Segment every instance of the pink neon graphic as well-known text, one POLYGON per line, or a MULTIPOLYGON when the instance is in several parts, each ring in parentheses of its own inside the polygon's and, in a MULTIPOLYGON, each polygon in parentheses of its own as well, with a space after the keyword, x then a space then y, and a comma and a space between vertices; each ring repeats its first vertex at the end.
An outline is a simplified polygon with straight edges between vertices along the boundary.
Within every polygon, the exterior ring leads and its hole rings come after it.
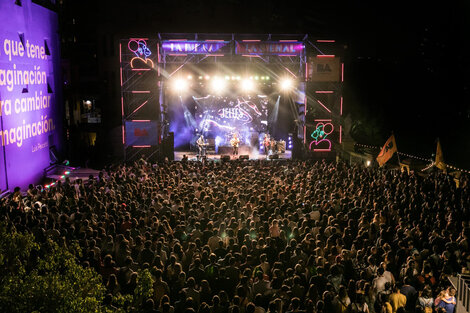
POLYGON ((183 67, 186 63, 183 63, 183 64, 179 66, 176 70, 172 72, 169 76, 170 78, 172 76, 183 67))
POLYGON ((317 42, 321 42, 328 43, 326 42, 330 43, 334 43, 336 41, 334 40, 317 40, 317 42))
POLYGON ((124 116, 124 108, 123 97, 121 97, 121 104, 122 112, 122 116, 124 116))
POLYGON ((171 40, 167 40, 170 41, 187 41, 187 39, 169 39, 171 40))
POLYGON ((259 55, 241 55, 244 57, 259 57, 259 55))
MULTIPOLYGON (((153 65, 154 65, 152 60, 148 59, 148 57, 152 54, 149 48, 147 47, 147 43, 145 39, 130 39, 128 43, 128 49, 135 54, 135 57, 131 59, 130 63, 131 67, 131 68, 135 68, 134 63, 135 61, 139 60, 147 66, 153 67, 153 65)), ((142 66, 141 66, 137 68, 142 68, 142 66)), ((140 65, 142 64, 137 63, 140 65)))
POLYGON ((121 88, 123 86, 122 71, 122 66, 120 69, 120 78, 121 88))
POLYGON ((334 55, 317 55, 317 57, 334 58, 336 56, 334 55))
POLYGON ((138 68, 134 69, 133 67, 132 70, 133 71, 149 71, 152 69, 148 69, 147 67, 147 69, 143 68, 142 69, 138 68))
POLYGON ((159 43, 157 43, 157 63, 158 63, 162 62, 160 60, 160 56, 159 43))
POLYGON ((124 145, 125 143, 125 132, 124 125, 122 125, 122 141, 124 145))
POLYGON ((279 40, 279 42, 297 42, 297 40, 279 40))
POLYGON ((137 111, 148 102, 148 100, 143 103, 130 114, 131 115, 135 113, 137 111))
POLYGON ((298 77, 290 70, 286 67, 284 67, 290 74, 296 78, 298 77))
POLYGON ((144 41, 149 39, 147 38, 129 38, 130 41, 135 41, 144 40, 144 41))
POLYGON ((120 63, 122 63, 122 45, 120 42, 119 47, 119 55, 120 63))
POLYGON ((331 94, 335 92, 333 91, 315 91, 315 93, 320 94, 331 94))
POLYGON ((220 57, 225 55, 223 54, 207 54, 204 56, 209 57, 211 56, 216 57, 220 57))
POLYGON ((342 63, 341 66, 341 72, 342 70, 341 77, 341 81, 344 82, 344 63, 342 63))
POLYGON ((339 134, 339 143, 342 143, 342 125, 340 125, 339 134))
POLYGON ((295 57, 298 55, 288 54, 280 54, 277 56, 286 57, 295 57))
POLYGON ((316 100, 319 104, 325 108, 330 114, 331 112, 331 110, 326 107, 321 101, 317 100, 316 100))
POLYGON ((334 127, 332 123, 328 123, 318 122, 315 127, 315 131, 310 135, 314 139, 309 146, 309 150, 312 150, 312 144, 313 146, 313 152, 319 152, 321 151, 326 152, 331 151, 332 143, 327 137, 334 131, 334 127))
POLYGON ((343 109, 343 97, 341 97, 340 100, 340 115, 342 115, 343 109))
POLYGON ((145 93, 150 93, 150 91, 132 91, 132 93, 140 94, 140 93, 144 94, 145 93))
POLYGON ((242 40, 242 42, 259 42, 262 40, 242 40))
POLYGON ((204 41, 208 42, 222 42, 225 40, 214 39, 211 39, 207 40, 204 41))
POLYGON ((318 122, 330 122, 333 120, 329 119, 316 119, 313 121, 318 122))
POLYGON ((149 148, 152 146, 148 145, 134 145, 131 147, 136 148, 149 148))
POLYGON ((130 120, 133 122, 150 122, 150 120, 130 120))
POLYGON ((304 99, 304 116, 306 116, 307 112, 307 97, 305 94, 304 99))
POLYGON ((170 56, 187 56, 187 54, 167 54, 170 56))

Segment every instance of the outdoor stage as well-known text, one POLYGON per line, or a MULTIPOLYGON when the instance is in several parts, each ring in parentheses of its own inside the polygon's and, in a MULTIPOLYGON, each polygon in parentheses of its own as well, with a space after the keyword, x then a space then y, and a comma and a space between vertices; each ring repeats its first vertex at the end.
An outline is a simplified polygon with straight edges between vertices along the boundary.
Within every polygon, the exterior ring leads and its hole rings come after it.
MULTIPOLYGON (((222 156, 226 155, 230 157, 230 160, 237 160, 242 155, 247 155, 249 160, 284 160, 291 159, 291 151, 286 149, 285 153, 278 153, 276 157, 271 156, 273 155, 268 156, 264 154, 241 154, 237 155, 225 154, 220 154, 208 153, 206 156, 207 160, 211 160, 215 161, 217 160, 221 160, 222 156)), ((197 161, 197 152, 193 151, 174 151, 175 161, 181 161, 184 155, 188 155, 188 160, 193 161, 197 161)))

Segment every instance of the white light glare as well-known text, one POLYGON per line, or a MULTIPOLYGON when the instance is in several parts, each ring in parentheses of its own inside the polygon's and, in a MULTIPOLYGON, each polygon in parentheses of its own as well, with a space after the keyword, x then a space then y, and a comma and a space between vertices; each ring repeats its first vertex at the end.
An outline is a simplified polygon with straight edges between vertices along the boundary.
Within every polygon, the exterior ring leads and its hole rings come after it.
POLYGON ((246 79, 241 82, 241 86, 243 91, 250 91, 254 89, 254 85, 253 81, 246 79))
POLYGON ((186 80, 178 78, 179 79, 175 79, 175 81, 173 83, 173 89, 178 92, 180 92, 185 91, 188 87, 188 82, 186 80))
POLYGON ((288 90, 292 88, 293 84, 292 80, 289 78, 285 78, 281 80, 280 86, 282 90, 288 90))
POLYGON ((212 87, 213 91, 219 93, 221 92, 225 89, 226 85, 226 81, 219 78, 214 78, 212 81, 212 87))

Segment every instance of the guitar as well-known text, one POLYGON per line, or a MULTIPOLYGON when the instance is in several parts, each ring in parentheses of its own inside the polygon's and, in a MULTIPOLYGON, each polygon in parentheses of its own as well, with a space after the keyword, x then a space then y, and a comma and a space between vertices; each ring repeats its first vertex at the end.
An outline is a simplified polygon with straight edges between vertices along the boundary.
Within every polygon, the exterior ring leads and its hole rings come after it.
POLYGON ((238 147, 240 140, 237 138, 232 138, 230 141, 231 145, 234 147, 238 147))

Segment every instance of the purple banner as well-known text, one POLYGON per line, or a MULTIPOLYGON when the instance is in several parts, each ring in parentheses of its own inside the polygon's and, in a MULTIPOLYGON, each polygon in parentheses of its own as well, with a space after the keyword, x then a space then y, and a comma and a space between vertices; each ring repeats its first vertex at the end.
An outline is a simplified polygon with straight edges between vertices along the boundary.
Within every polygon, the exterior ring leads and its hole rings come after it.
POLYGON ((1 120, 0 129, 1 146, 0 171, 0 188, 11 190, 17 186, 25 188, 31 183, 39 183, 43 175, 43 169, 50 165, 49 147, 54 146, 60 151, 61 118, 57 118, 61 111, 58 101, 60 90, 59 73, 60 57, 58 33, 57 14, 50 10, 33 3, 29 0, 23 0, 21 6, 15 5, 15 1, 0 1, 0 21, 4 21, 0 31, 0 116, 1 120))
POLYGON ((249 55, 300 55, 305 48, 302 42, 297 42, 245 42, 236 42, 236 54, 249 55))
POLYGON ((230 41, 162 41, 162 49, 165 53, 170 54, 223 54, 230 53, 230 41))

